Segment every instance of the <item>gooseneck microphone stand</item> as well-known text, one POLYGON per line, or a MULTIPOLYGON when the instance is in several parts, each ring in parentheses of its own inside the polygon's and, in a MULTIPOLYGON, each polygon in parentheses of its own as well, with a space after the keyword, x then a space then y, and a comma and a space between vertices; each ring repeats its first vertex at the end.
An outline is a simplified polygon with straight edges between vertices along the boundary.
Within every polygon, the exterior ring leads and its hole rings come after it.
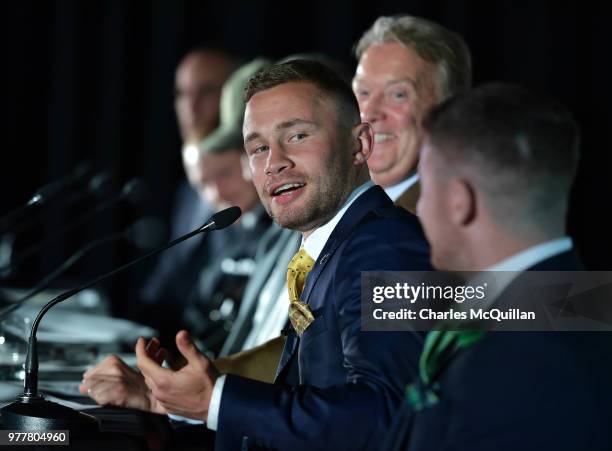
POLYGON ((61 294, 44 305, 37 315, 32 324, 25 366, 24 392, 12 403, 0 409, 3 429, 33 431, 68 430, 76 433, 83 434, 99 430, 98 422, 95 417, 46 400, 38 392, 38 358, 36 334, 39 324, 46 312, 55 305, 96 284, 140 262, 198 234, 227 227, 238 219, 241 213, 240 208, 236 207, 231 207, 215 214, 201 227, 170 242, 165 245, 146 254, 79 287, 61 294))

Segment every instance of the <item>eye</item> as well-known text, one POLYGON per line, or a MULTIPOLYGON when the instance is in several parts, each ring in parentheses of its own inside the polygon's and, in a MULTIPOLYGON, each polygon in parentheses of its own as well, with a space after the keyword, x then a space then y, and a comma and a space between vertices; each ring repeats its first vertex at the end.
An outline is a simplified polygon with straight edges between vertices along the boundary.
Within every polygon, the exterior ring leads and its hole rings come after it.
POLYGON ((307 137, 308 135, 305 133, 297 133, 293 135, 292 135, 289 141, 292 142, 297 142, 301 141, 307 137))
POLYGON ((360 98, 364 98, 368 96, 369 94, 369 92, 367 90, 363 89, 358 89, 355 91, 356 97, 360 98))
POLYGON ((396 90, 391 92, 391 97, 395 100, 402 100, 408 97, 408 93, 404 90, 396 90))
POLYGON ((269 148, 269 147, 265 145, 261 145, 251 149, 248 153, 252 155, 257 154, 264 152, 266 152, 269 148))

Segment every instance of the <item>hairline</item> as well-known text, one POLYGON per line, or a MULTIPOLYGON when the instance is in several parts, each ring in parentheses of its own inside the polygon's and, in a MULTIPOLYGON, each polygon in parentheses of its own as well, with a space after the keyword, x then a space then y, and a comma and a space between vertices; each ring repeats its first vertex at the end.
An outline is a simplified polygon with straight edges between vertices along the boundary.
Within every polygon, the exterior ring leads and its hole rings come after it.
MULTIPOLYGON (((316 81, 305 79, 297 79, 295 80, 288 80, 266 88, 258 90, 251 95, 247 101, 247 104, 258 94, 290 83, 303 84, 309 85, 315 88, 317 92, 314 98, 318 101, 323 101, 331 98, 333 103, 333 107, 335 111, 337 124, 342 126, 345 128, 350 129, 359 123, 359 110, 351 111, 351 115, 355 116, 356 121, 348 118, 349 114, 343 114, 354 109, 350 106, 341 95, 325 88, 317 83, 316 81)), ((247 141, 245 138, 245 144, 247 141)))

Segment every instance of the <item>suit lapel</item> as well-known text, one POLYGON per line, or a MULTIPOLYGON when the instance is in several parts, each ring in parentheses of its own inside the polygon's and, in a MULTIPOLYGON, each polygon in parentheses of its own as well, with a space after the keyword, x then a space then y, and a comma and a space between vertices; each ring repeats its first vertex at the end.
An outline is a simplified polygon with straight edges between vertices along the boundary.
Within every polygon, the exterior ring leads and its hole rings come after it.
MULTIPOLYGON (((345 241, 364 218, 378 208, 392 205, 391 201, 380 186, 375 185, 357 198, 345 213, 331 234, 319 256, 314 267, 309 274, 300 299, 304 302, 309 303, 310 296, 320 276, 333 255, 340 245, 345 241)), ((275 382, 284 381, 288 373, 288 367, 299 345, 299 339, 290 326, 287 332, 287 338, 275 377, 275 382)))
POLYGON ((337 249, 350 235, 361 221, 374 210, 386 204, 391 205, 391 201, 385 194, 383 189, 376 185, 364 193, 351 205, 335 228, 327 241, 316 262, 315 266, 308 276, 301 298, 302 301, 309 303, 310 296, 319 277, 327 264, 337 249))

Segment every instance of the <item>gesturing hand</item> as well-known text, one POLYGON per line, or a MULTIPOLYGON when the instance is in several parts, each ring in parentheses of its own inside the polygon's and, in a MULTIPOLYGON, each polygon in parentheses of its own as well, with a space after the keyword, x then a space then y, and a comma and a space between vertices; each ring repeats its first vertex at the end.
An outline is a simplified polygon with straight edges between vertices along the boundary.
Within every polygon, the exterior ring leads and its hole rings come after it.
MULTIPOLYGON (((83 381, 79 388, 80 392, 88 395, 99 404, 132 408, 159 413, 166 413, 162 406, 155 400, 147 386, 142 375, 125 364, 119 357, 111 355, 95 366, 87 370, 83 375, 83 381)), ((158 339, 154 338, 146 345, 146 352, 153 360, 161 364, 165 357, 166 351, 160 347, 158 339)))
POLYGON ((147 353, 144 339, 140 338, 136 345, 137 365, 144 377, 146 383, 157 402, 165 411, 190 418, 206 421, 212 392, 218 374, 209 360, 198 350, 187 331, 179 331, 176 336, 177 348, 188 363, 177 371, 164 368, 147 353))

